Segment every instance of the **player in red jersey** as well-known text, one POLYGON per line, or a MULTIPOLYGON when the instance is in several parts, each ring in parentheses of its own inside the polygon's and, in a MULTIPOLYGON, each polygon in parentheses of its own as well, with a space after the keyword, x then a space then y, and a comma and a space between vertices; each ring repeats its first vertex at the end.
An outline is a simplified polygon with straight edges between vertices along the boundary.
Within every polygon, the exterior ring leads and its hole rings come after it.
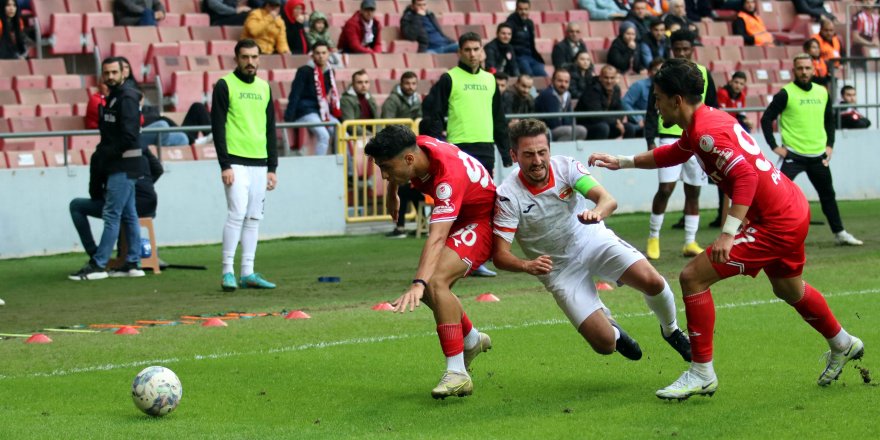
POLYGON ((373 158, 387 183, 386 209, 395 218, 398 212, 399 200, 396 196, 398 185, 412 184, 416 189, 434 198, 435 204, 430 220, 429 233, 421 255, 417 271, 409 289, 393 303, 396 312, 411 311, 423 302, 433 311, 442 350, 447 359, 446 371, 431 395, 435 398, 471 395, 473 386, 468 370, 471 362, 476 355, 491 348, 490 338, 473 327, 457 297, 451 291, 452 284, 485 262, 491 256, 493 235, 491 227, 495 195, 495 186, 490 175, 478 161, 453 145, 428 136, 417 136, 406 126, 391 125, 378 133, 365 147, 365 153, 373 158))
POLYGON ((701 104, 702 77, 693 62, 674 59, 666 62, 654 78, 657 107, 665 122, 687 128, 676 143, 633 156, 614 156, 603 153, 591 154, 588 163, 610 169, 635 168, 651 169, 679 164, 696 155, 705 171, 733 201, 721 233, 712 245, 688 263, 680 275, 692 352, 692 366, 672 384, 656 393, 659 398, 683 400, 693 395, 713 395, 719 385, 712 364, 712 342, 715 320, 715 310, 709 286, 723 279, 742 274, 754 277, 762 270, 767 274, 775 295, 796 309, 803 319, 827 339, 829 346, 826 367, 818 379, 818 385, 827 385, 837 378, 846 362, 863 356, 864 346, 861 340, 848 334, 837 321, 820 292, 805 282, 801 277, 805 260, 804 243, 809 227, 810 213, 807 201, 800 189, 766 159, 755 141, 732 116, 701 104))

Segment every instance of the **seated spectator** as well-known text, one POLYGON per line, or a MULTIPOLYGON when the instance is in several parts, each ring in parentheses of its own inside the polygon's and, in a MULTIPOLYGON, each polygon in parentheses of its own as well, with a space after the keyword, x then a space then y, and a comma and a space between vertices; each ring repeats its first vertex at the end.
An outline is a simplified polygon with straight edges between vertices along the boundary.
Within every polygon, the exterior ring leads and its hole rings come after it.
POLYGON ((831 80, 826 62, 822 58, 821 44, 814 38, 809 38, 803 45, 804 52, 810 55, 814 70, 813 77, 811 81, 827 87, 831 80))
MULTIPOLYGON (((746 74, 741 71, 736 71, 732 76, 730 81, 725 85, 718 89, 717 94, 717 100, 720 108, 744 108, 746 105, 746 74)), ((747 131, 750 133, 753 127, 745 112, 740 112, 732 114, 747 131)))
MULTIPOLYGON (((542 91, 535 100, 535 113, 549 113, 572 112, 572 101, 568 90, 570 81, 570 73, 564 69, 556 69, 551 79, 551 85, 542 91)), ((587 129, 581 125, 575 125, 573 118, 552 117, 544 120, 551 131, 551 139, 555 141, 561 141, 584 140, 587 135, 587 129)))
POLYGON ((263 7, 254 9, 249 13, 244 25, 241 39, 252 39, 257 42, 261 54, 273 54, 277 53, 282 54, 289 53, 290 51, 287 39, 286 27, 284 21, 281 17, 281 11, 280 0, 265 0, 263 7))
POLYGON ((518 76, 520 71, 515 51, 513 47, 510 43, 513 35, 513 29, 511 25, 505 22, 497 25, 496 32, 496 38, 484 46, 485 62, 485 69, 491 73, 503 72, 510 77, 518 76))
POLYGON ((639 74, 644 69, 638 49, 637 37, 635 25, 630 21, 621 22, 619 35, 615 38, 609 48, 607 56, 607 62, 618 70, 624 74, 639 74))
MULTIPOLYGON (((819 43, 821 52, 820 57, 830 68, 830 60, 841 57, 841 44, 840 40, 836 34, 835 24, 828 20, 822 20, 819 32, 811 37, 819 43)), ((833 62, 834 68, 840 68, 840 62, 833 62)))
MULTIPOLYGON (((285 122, 332 122, 338 124, 342 114, 340 106, 340 99, 335 80, 334 72, 329 63, 330 54, 328 44, 322 41, 317 41, 312 48, 312 63, 299 67, 292 83, 284 118, 285 122)), ((315 150, 316 155, 324 155, 328 152, 330 140, 334 127, 320 126, 308 129, 317 139, 315 150)))
POLYGON ((650 32, 644 36, 640 45, 640 52, 641 62, 643 66, 649 66, 654 59, 658 58, 664 60, 670 57, 671 51, 667 37, 665 24, 658 18, 653 18, 650 25, 650 32))
POLYGON ((291 53, 300 55, 309 53, 309 46, 306 32, 305 23, 307 19, 307 15, 305 12, 305 3, 301 0, 287 0, 283 8, 282 19, 285 25, 287 42, 291 53))
POLYGON ((411 4, 403 13, 400 24, 400 30, 402 38, 409 41, 416 41, 419 45, 418 52, 437 53, 456 53, 458 49, 458 43, 444 34, 433 12, 427 9, 427 0, 412 0, 411 4))
POLYGON ((758 14, 757 4, 757 0, 745 0, 742 5, 742 9, 738 12, 737 17, 733 22, 732 27, 732 31, 734 35, 739 35, 743 37, 745 45, 750 46, 774 46, 774 39, 771 33, 767 29, 762 19, 758 14))
POLYGON ((163 0, 114 0, 113 6, 114 14, 114 21, 116 26, 155 26, 165 18, 165 9, 163 0))
POLYGON ((502 104, 505 115, 514 114, 526 114, 535 112, 535 100, 531 93, 533 86, 533 80, 531 76, 523 74, 518 77, 516 81, 502 96, 502 104))
POLYGON ((648 10, 648 4, 646 0, 636 0, 631 3, 631 8, 624 21, 631 23, 635 26, 636 36, 636 41, 641 42, 645 35, 650 34, 650 28, 649 28, 652 17, 648 10))
MULTIPOLYGON (((614 66, 605 65, 600 72, 599 80, 583 92, 575 109, 576 112, 615 111, 624 111, 621 101, 621 91, 619 85, 619 73, 614 66)), ((606 117, 599 117, 579 118, 577 122, 587 128, 587 139, 614 139, 623 137, 630 138, 635 136, 637 124, 629 123, 625 116, 608 116, 606 117)))
POLYGON ((841 100, 840 104, 844 105, 848 104, 852 106, 839 111, 839 124, 838 128, 853 129, 865 129, 871 127, 871 121, 861 114, 855 106, 857 104, 856 97, 856 89, 852 86, 846 85, 841 88, 841 100))
POLYGON ((566 37, 555 45, 552 52, 552 59, 554 68, 566 67, 572 63, 579 52, 588 50, 587 46, 580 37, 581 33, 581 29, 578 23, 571 22, 566 25, 566 37))
POLYGON ((576 55, 574 63, 565 68, 570 71, 571 81, 569 90, 573 100, 579 99, 582 91, 591 85, 594 79, 593 65, 591 53, 585 50, 580 52, 576 55))
POLYGON ((507 90, 508 86, 509 76, 503 72, 499 72, 494 74, 496 85, 498 89, 498 93, 503 94, 507 90))
POLYGON ((679 29, 683 29, 688 30, 699 37, 699 28, 695 22, 688 17, 685 4, 685 0, 669 0, 669 11, 661 17, 666 27, 669 34, 679 29))
MULTIPOLYGON (((647 110, 648 98, 651 91, 653 77, 660 69, 664 61, 662 58, 655 58, 649 65, 647 72, 648 77, 637 81, 631 85, 622 99, 621 103, 624 110, 633 111, 639 110, 643 111, 647 110)), ((626 117, 635 127, 636 136, 642 136, 644 128, 644 115, 630 115, 626 117)))
POLYGON ((849 56, 878 56, 871 53, 871 50, 876 50, 880 45, 878 42, 878 26, 880 23, 876 8, 871 7, 873 3, 869 0, 858 0, 859 5, 862 6, 859 12, 852 17, 851 22, 851 38, 853 51, 849 56))
POLYGON ((711 0, 686 0, 685 6, 687 17, 694 22, 698 22, 704 19, 715 19, 715 14, 713 10, 711 0))
POLYGON ((346 53, 367 54, 378 53, 382 53, 381 28, 380 20, 375 19, 376 4, 375 0, 363 0, 359 11, 355 12, 353 16, 347 20, 343 27, 338 43, 339 50, 346 53))
POLYGON ((544 62, 543 58, 536 48, 535 43, 536 36, 534 23, 529 17, 531 5, 529 0, 516 0, 516 8, 514 12, 509 15, 506 22, 511 25, 513 32, 511 43, 514 49, 520 72, 535 76, 547 76, 544 66, 544 62))
POLYGON ((0 59, 25 59, 28 51, 27 44, 27 38, 24 31, 24 22, 21 17, 20 11, 18 6, 14 0, 4 0, 5 6, 3 11, 0 15, 0 59))
POLYGON ((326 43, 330 51, 329 63, 334 66, 340 66, 342 62, 337 52, 336 43, 334 42, 329 30, 329 23, 325 14, 319 11, 314 11, 309 17, 309 27, 306 36, 308 45, 311 51, 311 49, 317 41, 322 41, 326 43))
POLYGON ((666 0, 646 0, 648 7, 648 13, 653 17, 659 17, 663 15, 668 7, 666 0))
POLYGON ((234 26, 243 26, 248 15, 252 8, 248 4, 247 0, 205 0, 203 3, 203 11, 209 15, 211 26, 221 26, 225 25, 234 26))
POLYGON ((422 103, 421 97, 418 92, 418 75, 412 71, 406 71, 401 76, 399 84, 395 86, 392 92, 382 105, 381 114, 382 119, 396 119, 400 118, 417 119, 422 117, 422 111, 421 107, 422 103))
POLYGON ((824 9, 824 0, 793 0, 793 2, 795 9, 798 14, 803 14, 810 15, 814 21, 819 21, 823 19, 830 20, 832 23, 837 20, 835 15, 824 9))
POLYGON ((590 20, 604 20, 623 19, 627 14, 627 10, 621 8, 615 0, 578 0, 579 7, 588 11, 590 20))
POLYGON ((377 105, 369 90, 372 81, 366 71, 362 69, 353 74, 351 80, 351 84, 341 98, 341 108, 343 121, 361 119, 374 119, 380 116, 377 105))

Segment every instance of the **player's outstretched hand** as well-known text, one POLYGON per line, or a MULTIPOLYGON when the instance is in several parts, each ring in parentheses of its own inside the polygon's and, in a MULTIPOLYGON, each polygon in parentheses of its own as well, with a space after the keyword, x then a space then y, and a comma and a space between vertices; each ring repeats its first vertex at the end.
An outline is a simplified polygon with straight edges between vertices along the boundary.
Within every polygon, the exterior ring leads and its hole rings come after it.
POLYGON ((712 246, 712 252, 708 256, 711 262, 716 263, 727 263, 730 258, 730 252, 733 245, 734 237, 723 232, 715 241, 712 246))
POLYGON ((611 155, 606 153, 594 153, 589 156, 588 163, 591 166, 596 166, 606 168, 610 170, 616 170, 620 169, 619 162, 616 156, 611 155))
POLYGON ((546 255, 542 255, 533 260, 526 261, 525 266, 525 272, 526 272, 532 275, 544 275, 549 274, 553 267, 552 259, 546 255))
POLYGON ((391 303, 394 307, 393 311, 400 313, 406 312, 409 307, 409 311, 413 311, 415 308, 420 306, 420 301, 424 294, 424 287, 419 284, 413 284, 407 292, 391 303))
POLYGON ((390 214, 392 218, 392 221, 396 224, 398 218, 400 202, 399 196, 394 192, 393 196, 389 195, 385 197, 386 212, 390 214))
POLYGON ((583 224, 595 224, 601 222, 604 218, 600 212, 587 209, 581 213, 577 216, 578 220, 583 224))

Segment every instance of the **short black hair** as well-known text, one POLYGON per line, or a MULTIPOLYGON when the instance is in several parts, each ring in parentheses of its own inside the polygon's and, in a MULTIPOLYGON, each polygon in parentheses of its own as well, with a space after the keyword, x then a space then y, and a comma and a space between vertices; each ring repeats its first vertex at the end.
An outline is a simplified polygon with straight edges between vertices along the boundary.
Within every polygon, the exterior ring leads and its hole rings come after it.
POLYGON ((702 101, 702 95, 704 87, 704 82, 702 73, 694 62, 683 59, 674 58, 666 61, 653 79, 653 83, 665 94, 669 96, 679 95, 688 103, 693 105, 702 101))
POLYGON ((660 57, 655 57, 651 62, 648 67, 649 71, 661 65, 666 61, 664 58, 660 57))
POLYGON ((746 76, 745 72, 741 71, 736 71, 732 74, 731 79, 740 79, 747 80, 747 76, 746 76))
POLYGON ((845 85, 841 88, 840 93, 841 99, 847 91, 851 90, 855 92, 855 88, 853 86, 849 85, 845 85))
POLYGON ((652 19, 651 17, 649 24, 649 28, 653 29, 655 27, 662 24, 665 26, 665 22, 658 17, 653 17, 652 19))
POLYGON ((818 40, 814 38, 810 38, 804 42, 802 47, 805 52, 809 52, 810 48, 811 45, 815 43, 821 47, 821 45, 818 41, 818 40))
POLYGON ((504 72, 497 72, 494 74, 494 78, 497 80, 503 80, 505 81, 509 79, 509 75, 504 72))
POLYGON ((413 78, 418 79, 418 76, 415 72, 411 71, 406 71, 401 75, 400 80, 401 83, 406 80, 413 78))
POLYGON ((511 146, 513 150, 518 150, 518 143, 521 138, 538 136, 543 134, 547 139, 549 145, 549 131, 547 125, 538 119, 530 118, 518 120, 510 124, 509 131, 509 135, 511 142, 511 146))
POLYGON ((251 39, 242 39, 235 45, 234 49, 234 53, 236 57, 240 54, 240 49, 248 49, 256 47, 259 51, 259 47, 255 40, 251 39))
POLYGON ((503 28, 507 28, 511 30, 511 32, 513 31, 513 27, 510 23, 506 22, 501 22, 503 23, 499 23, 496 28, 496 36, 498 33, 503 28))
POLYGON ((688 41, 692 47, 695 43, 696 38, 696 34, 684 28, 680 28, 682 29, 677 30, 670 35, 670 45, 672 45, 678 41, 688 41))
POLYGON ((567 73, 570 75, 571 72, 566 68, 562 67, 559 68, 554 70, 554 71, 551 77, 551 80, 555 79, 555 78, 557 75, 557 73, 567 73))
POLYGON ((459 48, 463 48, 464 43, 472 41, 478 42, 482 47, 482 40, 480 36, 474 32, 466 32, 459 37, 458 42, 459 48))
POLYGON ((114 63, 119 63, 119 67, 121 72, 123 65, 122 67, 121 57, 116 57, 110 56, 103 59, 101 66, 103 71, 103 66, 114 63))
POLYGON ((416 136, 410 127, 403 125, 389 125, 377 133, 366 145, 364 150, 365 154, 371 157, 376 161, 382 161, 396 157, 403 151, 416 147, 416 136))

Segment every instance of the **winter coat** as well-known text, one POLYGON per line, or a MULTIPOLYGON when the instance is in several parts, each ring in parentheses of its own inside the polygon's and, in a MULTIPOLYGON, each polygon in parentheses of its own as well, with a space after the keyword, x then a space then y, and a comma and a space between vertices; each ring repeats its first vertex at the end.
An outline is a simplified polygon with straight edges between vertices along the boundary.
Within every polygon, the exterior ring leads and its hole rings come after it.
POLYGON ((260 49, 261 54, 288 53, 290 52, 287 39, 286 27, 284 21, 281 17, 274 17, 262 7, 251 11, 246 19, 242 34, 242 39, 249 38, 255 40, 260 49))
POLYGON ((513 78, 520 74, 513 46, 509 44, 502 44, 496 38, 484 46, 484 51, 486 56, 485 63, 486 70, 493 73, 502 72, 513 78))
MULTIPOLYGON (((429 41, 428 34, 424 27, 422 20, 422 16, 412 10, 409 6, 404 12, 401 18, 400 25, 400 32, 403 39, 405 40, 418 42, 419 45, 418 52, 424 52, 428 49, 429 41)), ((446 40, 448 45, 454 41, 442 33, 442 29, 433 12, 429 11, 426 14, 427 19, 431 21, 446 40)))
POLYGON ((338 43, 339 50, 348 53, 382 53, 381 28, 380 20, 375 16, 373 20, 373 31, 374 39, 372 44, 368 45, 364 45, 363 40, 365 33, 365 25, 361 17, 360 11, 356 11, 352 17, 347 20, 343 27, 338 43))
POLYGON ((416 91, 411 98, 407 98, 401 90, 400 85, 397 85, 382 105, 381 113, 381 117, 385 119, 407 118, 414 119, 422 118, 422 103, 420 95, 416 91))

